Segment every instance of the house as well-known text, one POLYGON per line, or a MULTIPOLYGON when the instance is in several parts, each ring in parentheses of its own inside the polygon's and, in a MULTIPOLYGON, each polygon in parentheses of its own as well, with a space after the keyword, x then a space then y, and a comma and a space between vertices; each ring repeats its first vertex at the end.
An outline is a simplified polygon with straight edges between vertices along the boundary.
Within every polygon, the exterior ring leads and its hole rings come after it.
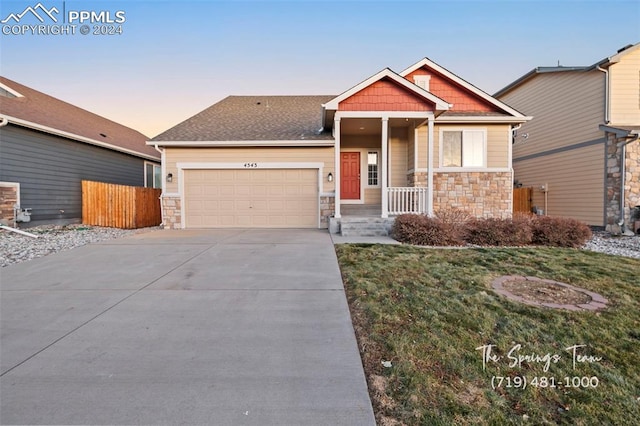
POLYGON ((0 219, 7 223, 13 222, 15 204, 30 212, 31 225, 50 223, 64 224, 79 221, 82 216, 81 180, 91 180, 126 185, 160 187, 160 155, 155 149, 145 144, 147 137, 136 131, 6 78, 0 77, 0 219))
POLYGON ((483 217, 507 217, 511 216, 513 179, 511 164, 512 128, 530 119, 488 94, 426 58, 399 73, 386 68, 338 95, 316 96, 230 96, 147 142, 162 151, 164 224, 169 228, 248 227, 303 227, 336 229, 353 217, 372 216, 386 223, 393 216, 404 213, 432 213, 439 209, 458 208, 483 217))
POLYGON ((630 216, 635 206, 640 205, 640 100, 640 43, 622 48, 615 54, 588 66, 561 66, 536 68, 497 92, 494 96, 527 114, 535 116, 534 120, 524 124, 517 131, 513 151, 515 178, 522 185, 534 188, 534 204, 546 214, 575 218, 594 226, 602 227, 617 232, 631 227, 630 216))

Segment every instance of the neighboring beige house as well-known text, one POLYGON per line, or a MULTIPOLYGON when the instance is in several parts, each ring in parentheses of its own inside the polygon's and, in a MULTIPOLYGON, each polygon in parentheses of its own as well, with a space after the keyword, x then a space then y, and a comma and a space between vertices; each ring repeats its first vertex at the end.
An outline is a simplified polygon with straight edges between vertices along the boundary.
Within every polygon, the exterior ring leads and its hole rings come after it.
POLYGON ((523 112, 536 117, 518 129, 513 148, 513 162, 516 182, 534 189, 534 204, 548 215, 576 218, 594 226, 603 226, 615 233, 634 228, 629 218, 636 205, 640 205, 640 143, 638 139, 640 132, 640 43, 620 49, 617 53, 590 66, 578 67, 538 67, 499 91, 494 96, 523 112))
POLYGON ((246 227, 302 227, 344 229, 349 221, 367 217, 367 229, 380 224, 388 227, 390 217, 408 212, 432 214, 436 209, 459 208, 481 217, 510 217, 512 210, 512 171, 511 162, 512 128, 530 119, 426 58, 400 73, 385 69, 337 96, 230 96, 148 142, 162 151, 164 224, 170 228, 246 227))

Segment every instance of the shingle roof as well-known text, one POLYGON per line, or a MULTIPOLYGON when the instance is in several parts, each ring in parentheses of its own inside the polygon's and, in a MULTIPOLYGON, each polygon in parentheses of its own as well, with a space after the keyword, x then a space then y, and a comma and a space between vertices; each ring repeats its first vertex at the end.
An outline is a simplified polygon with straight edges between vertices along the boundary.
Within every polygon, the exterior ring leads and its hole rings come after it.
POLYGON ((148 137, 137 131, 73 105, 23 85, 4 77, 0 77, 0 83, 18 93, 23 97, 12 97, 0 96, 0 116, 7 116, 92 140, 99 144, 110 145, 112 149, 144 157, 160 160, 159 154, 153 147, 145 145, 148 137))
POLYGON ((230 96, 152 139, 152 141, 251 141, 328 140, 333 139, 329 132, 320 132, 322 125, 322 105, 336 96, 230 96))

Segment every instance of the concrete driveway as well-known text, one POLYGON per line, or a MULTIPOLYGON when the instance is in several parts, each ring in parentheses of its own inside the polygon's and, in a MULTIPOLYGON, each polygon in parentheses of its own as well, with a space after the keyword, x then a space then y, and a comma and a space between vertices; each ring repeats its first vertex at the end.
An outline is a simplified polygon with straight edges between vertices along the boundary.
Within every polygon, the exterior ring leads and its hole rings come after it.
POLYGON ((212 231, 159 231, 87 246, 0 269, 1 288, 0 311, 0 424, 209 424, 232 425, 375 425, 375 421, 332 243, 326 230, 220 230, 212 231))

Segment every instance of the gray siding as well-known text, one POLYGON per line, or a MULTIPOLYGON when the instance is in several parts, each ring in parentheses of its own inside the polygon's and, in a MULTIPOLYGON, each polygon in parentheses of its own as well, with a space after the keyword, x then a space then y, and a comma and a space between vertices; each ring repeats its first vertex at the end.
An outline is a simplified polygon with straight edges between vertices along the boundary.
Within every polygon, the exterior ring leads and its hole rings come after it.
POLYGON ((77 219, 82 217, 81 179, 136 186, 144 186, 144 160, 133 156, 43 133, 10 125, 0 128, 0 181, 19 182, 22 208, 32 208, 32 221, 53 221, 77 219))

